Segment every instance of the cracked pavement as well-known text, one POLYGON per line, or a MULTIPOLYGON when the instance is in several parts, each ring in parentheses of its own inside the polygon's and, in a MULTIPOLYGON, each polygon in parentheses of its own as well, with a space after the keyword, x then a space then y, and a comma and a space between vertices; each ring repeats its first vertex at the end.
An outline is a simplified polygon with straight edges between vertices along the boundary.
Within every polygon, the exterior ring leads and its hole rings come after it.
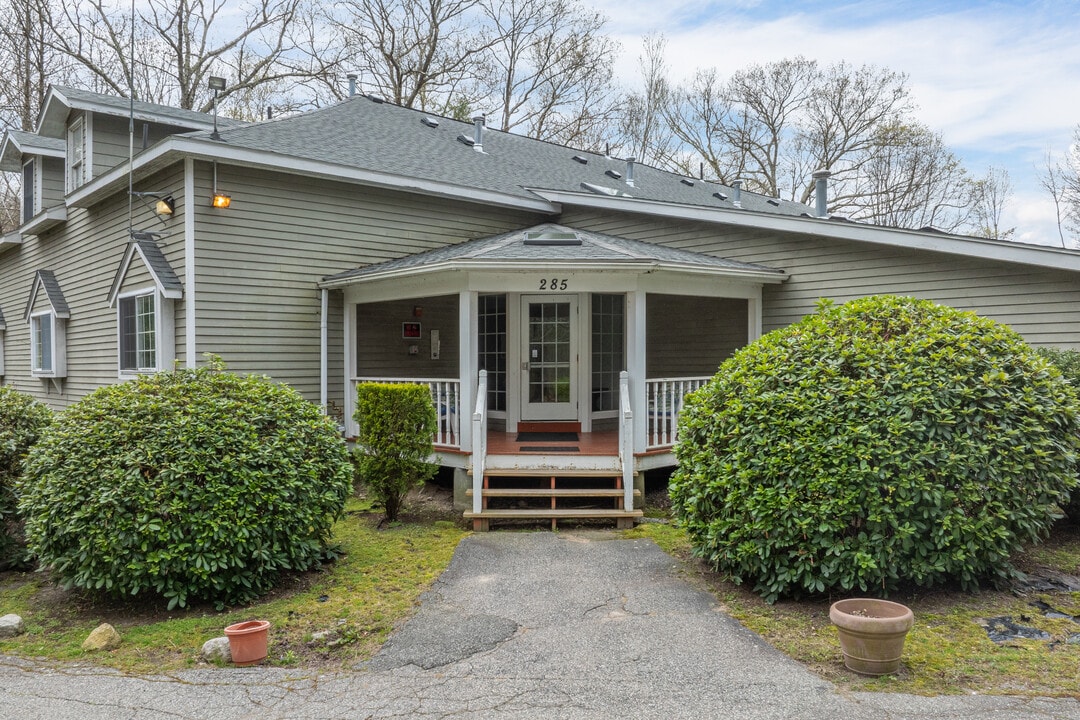
POLYGON ((420 612, 400 628, 374 658, 351 671, 315 675, 279 668, 206 669, 156 677, 141 677, 85 666, 42 667, 30 661, 0 657, 0 718, 55 720, 199 719, 318 720, 370 718, 699 718, 859 720, 873 718, 924 720, 1080 719, 1078 700, 987 696, 922 697, 892 694, 842 693, 774 649, 718 609, 713 598, 680 580, 675 561, 648 540, 625 540, 611 532, 551 533, 501 533, 471 535, 460 544, 448 569, 423 598, 420 612))

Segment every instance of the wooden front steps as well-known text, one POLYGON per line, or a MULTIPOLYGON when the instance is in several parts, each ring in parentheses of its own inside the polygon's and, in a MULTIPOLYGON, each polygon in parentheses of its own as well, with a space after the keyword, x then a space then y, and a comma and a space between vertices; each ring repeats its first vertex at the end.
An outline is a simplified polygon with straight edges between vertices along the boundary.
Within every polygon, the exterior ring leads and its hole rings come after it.
MULTIPOLYGON (((516 470, 511 473, 501 472, 484 476, 481 512, 464 512, 464 518, 473 520, 473 530, 480 532, 490 530, 490 521, 501 519, 523 519, 550 520, 552 530, 556 530, 558 520, 581 519, 614 519, 619 530, 633 527, 634 518, 643 516, 642 510, 624 508, 625 491, 622 486, 622 478, 609 472, 585 471, 560 475, 534 468, 516 470)), ((633 497, 640 498, 640 491, 634 490, 633 497)), ((470 488, 465 494, 470 497, 474 494, 470 488)))

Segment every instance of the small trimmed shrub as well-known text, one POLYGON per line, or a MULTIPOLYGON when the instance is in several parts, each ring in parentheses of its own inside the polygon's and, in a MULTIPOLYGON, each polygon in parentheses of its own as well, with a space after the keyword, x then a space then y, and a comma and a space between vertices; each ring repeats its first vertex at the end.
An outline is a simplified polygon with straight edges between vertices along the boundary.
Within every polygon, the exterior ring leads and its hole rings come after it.
POLYGON ((433 438, 437 428, 437 420, 430 390, 427 385, 413 384, 362 383, 357 386, 357 408, 353 416, 359 425, 357 444, 357 465, 360 477, 377 504, 384 508, 387 520, 396 522, 405 497, 411 488, 420 486, 435 474, 438 467, 427 462, 433 450, 433 438))
MULTIPOLYGON (((1074 350, 1043 347, 1037 349, 1039 355, 1051 362, 1060 369, 1065 377, 1080 394, 1080 351, 1074 350)), ((1080 524, 1080 490, 1072 493, 1070 501, 1064 510, 1072 523, 1080 524)))
POLYGON ((688 397, 679 425, 678 468, 670 483, 673 507, 699 556, 738 582, 747 581, 767 600, 827 591, 888 593, 904 582, 926 587, 955 578, 966 588, 1010 574, 1009 556, 1025 542, 1043 538, 1076 483, 1079 419, 1076 393, 1058 372, 1009 328, 973 314, 910 298, 878 296, 834 306, 826 302, 801 322, 770 334, 733 355, 706 386, 688 397))
POLYGON ((28 395, 17 391, 8 386, 0 386, 0 570, 28 565, 29 557, 24 544, 22 522, 17 510, 15 484, 21 475, 24 458, 41 433, 52 421, 52 413, 49 408, 28 395))
POLYGON ((154 374, 97 390, 67 409, 29 454, 19 505, 26 520, 27 540, 43 565, 51 566, 63 584, 118 595, 154 594, 168 601, 168 609, 198 600, 212 600, 218 607, 246 602, 271 588, 282 570, 310 570, 327 557, 331 525, 340 516, 351 490, 351 469, 346 448, 332 421, 294 390, 262 376, 239 376, 225 371, 219 359, 211 358, 210 367, 154 374))

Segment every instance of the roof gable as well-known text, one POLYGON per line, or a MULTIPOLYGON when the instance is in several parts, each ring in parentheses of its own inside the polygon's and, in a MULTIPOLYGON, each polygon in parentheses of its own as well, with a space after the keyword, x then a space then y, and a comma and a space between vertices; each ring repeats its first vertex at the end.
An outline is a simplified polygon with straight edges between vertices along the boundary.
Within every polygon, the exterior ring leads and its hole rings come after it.
MULTIPOLYGON (((212 130, 214 121, 211 114, 147 102, 93 92, 71 87, 51 86, 43 104, 37 127, 37 133, 42 136, 63 138, 70 110, 81 110, 113 116, 126 118, 133 114, 136 121, 156 123, 193 130, 212 130)), ((246 123, 230 118, 218 117, 219 127, 238 127, 246 123)))
POLYGON ((11 172, 20 172, 25 155, 38 155, 48 157, 64 158, 66 154, 66 144, 64 140, 59 138, 42 137, 33 133, 13 130, 9 130, 4 133, 3 139, 0 143, 0 171, 11 172))
POLYGON ((38 292, 44 292, 57 318, 66 319, 70 318, 70 309, 54 273, 50 270, 38 270, 35 274, 26 308, 24 314, 24 321, 29 323, 38 292))
POLYGON ((108 299, 110 308, 114 306, 133 261, 137 258, 142 262, 152 277, 158 292, 167 299, 180 299, 183 295, 183 287, 177 275, 152 237, 139 237, 129 242, 112 284, 108 299))
POLYGON ((783 271, 758 264, 747 263, 574 228, 553 222, 462 243, 363 267, 324 278, 323 285, 330 286, 451 269, 527 268, 537 264, 546 267, 568 265, 585 271, 592 267, 638 269, 662 268, 732 276, 750 276, 760 281, 782 282, 787 276, 783 271))

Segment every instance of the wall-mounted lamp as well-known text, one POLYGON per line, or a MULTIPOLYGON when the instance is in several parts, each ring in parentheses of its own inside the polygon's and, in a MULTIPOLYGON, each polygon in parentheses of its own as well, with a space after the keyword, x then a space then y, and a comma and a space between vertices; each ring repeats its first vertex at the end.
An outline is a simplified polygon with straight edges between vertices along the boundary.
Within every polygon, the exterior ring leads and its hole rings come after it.
POLYGON ((213 185, 212 198, 212 207, 223 209, 229 208, 231 204, 231 199, 230 195, 218 189, 217 164, 215 160, 212 165, 213 171, 212 181, 213 185))
POLYGON ((173 196, 167 196, 158 199, 155 204, 155 211, 158 216, 172 216, 175 211, 175 202, 173 196))

